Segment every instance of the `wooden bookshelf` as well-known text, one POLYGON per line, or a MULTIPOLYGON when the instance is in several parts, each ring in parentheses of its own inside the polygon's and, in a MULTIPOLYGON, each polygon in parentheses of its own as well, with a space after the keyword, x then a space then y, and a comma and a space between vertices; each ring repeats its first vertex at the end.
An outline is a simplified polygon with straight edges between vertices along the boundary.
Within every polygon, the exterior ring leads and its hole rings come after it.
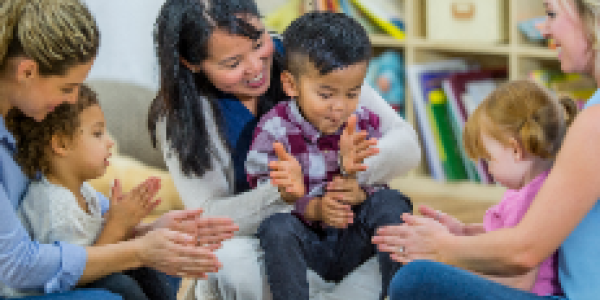
MULTIPOLYGON (((503 23, 504 29, 507 33, 507 40, 496 44, 468 42, 441 42, 428 39, 426 33, 426 0, 390 0, 403 8, 406 31, 406 39, 399 40, 385 34, 371 34, 371 41, 376 54, 391 48, 403 53, 406 65, 423 63, 454 58, 462 58, 485 67, 504 67, 508 69, 510 80, 526 78, 531 70, 546 68, 559 69, 559 64, 556 58, 556 52, 542 45, 529 42, 518 30, 517 24, 521 21, 535 17, 544 16, 545 12, 542 0, 503 0, 502 6, 504 17, 503 23)), ((484 201, 499 201, 505 189, 495 185, 484 185, 470 182, 440 183, 433 180, 428 174, 425 161, 422 161, 421 166, 407 175, 397 179, 391 185, 411 195, 419 194, 428 197, 450 197, 458 199, 478 199, 484 201)), ((406 83, 406 120, 417 128, 409 85, 406 83)), ((291 0, 257 0, 259 4, 265 7, 274 7, 275 3, 280 4, 291 0)), ((425 159, 425 153, 421 156, 425 159)))
MULTIPOLYGON (((517 27, 518 22, 531 18, 545 15, 542 0, 504 0, 504 25, 508 37, 504 42, 496 44, 465 42, 442 42, 429 40, 426 35, 426 0, 389 0, 395 1, 404 8, 406 28, 406 39, 398 40, 386 35, 371 35, 371 41, 377 53, 389 49, 396 49, 404 54, 406 65, 455 58, 462 58, 476 62, 484 67, 489 66, 503 66, 507 68, 510 80, 526 78, 531 70, 542 68, 559 68, 559 64, 556 58, 556 51, 541 45, 529 42, 519 31, 517 27)), ((404 191, 408 194, 419 194, 432 197, 448 197, 489 201, 499 201, 505 189, 496 185, 484 185, 470 182, 440 183, 433 180, 427 173, 424 160, 420 167, 407 175, 394 181, 391 185, 404 191)), ((416 129, 417 125, 408 84, 406 84, 406 118, 416 129)))

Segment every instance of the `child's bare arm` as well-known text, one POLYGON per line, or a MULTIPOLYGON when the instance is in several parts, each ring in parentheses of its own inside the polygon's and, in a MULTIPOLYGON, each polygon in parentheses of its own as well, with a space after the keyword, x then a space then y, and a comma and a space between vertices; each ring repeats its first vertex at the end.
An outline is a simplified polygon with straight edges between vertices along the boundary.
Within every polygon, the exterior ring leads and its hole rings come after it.
POLYGON ((155 178, 150 178, 135 188, 126 195, 122 195, 119 181, 115 180, 110 199, 110 207, 106 215, 106 222, 100 234, 95 242, 95 245, 111 244, 132 238, 134 235, 134 230, 141 222, 160 202, 160 200, 153 200, 160 187, 160 181, 155 178))
POLYGON ((442 212, 442 211, 434 209, 426 205, 421 205, 418 209, 421 214, 426 217, 436 220, 447 228, 449 232, 455 235, 464 236, 469 236, 481 234, 486 232, 483 224, 479 223, 465 224, 460 221, 452 216, 442 212))

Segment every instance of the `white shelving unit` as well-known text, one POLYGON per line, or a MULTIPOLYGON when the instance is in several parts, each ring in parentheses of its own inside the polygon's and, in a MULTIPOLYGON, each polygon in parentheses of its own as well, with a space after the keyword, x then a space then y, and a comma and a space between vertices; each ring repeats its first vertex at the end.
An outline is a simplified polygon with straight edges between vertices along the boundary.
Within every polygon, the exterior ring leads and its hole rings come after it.
MULTIPOLYGON (((551 68, 560 69, 556 51, 541 45, 530 43, 518 30, 517 25, 520 21, 545 15, 543 4, 542 0, 504 0, 505 18, 503 26, 507 26, 508 39, 502 43, 496 44, 466 42, 441 42, 429 40, 426 35, 426 19, 425 0, 390 0, 404 6, 405 13, 406 35, 405 40, 398 40, 386 35, 371 35, 371 41, 377 52, 388 49, 396 49, 404 54, 406 65, 453 58, 464 58, 476 62, 484 67, 494 67, 503 66, 507 68, 510 80, 526 78, 531 70, 543 68, 551 68)), ((453 197, 467 200, 498 201, 505 189, 495 185, 483 185, 469 182, 447 183, 438 183, 431 179, 427 173, 424 161, 421 167, 407 175, 394 181, 392 185, 410 195, 415 194, 436 197, 453 197)), ((417 129, 416 122, 408 85, 406 85, 406 119, 417 129)))

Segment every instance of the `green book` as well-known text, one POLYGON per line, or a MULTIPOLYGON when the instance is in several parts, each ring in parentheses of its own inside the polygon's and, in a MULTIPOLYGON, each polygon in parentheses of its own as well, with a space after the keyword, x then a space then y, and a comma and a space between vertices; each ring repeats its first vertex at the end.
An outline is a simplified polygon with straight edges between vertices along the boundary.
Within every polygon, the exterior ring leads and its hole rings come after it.
POLYGON ((460 146, 453 132, 451 121, 446 108, 446 97, 442 90, 436 89, 429 92, 428 97, 429 101, 428 108, 431 118, 436 138, 444 172, 448 181, 453 181, 468 180, 469 178, 467 171, 463 163, 459 148, 460 146))

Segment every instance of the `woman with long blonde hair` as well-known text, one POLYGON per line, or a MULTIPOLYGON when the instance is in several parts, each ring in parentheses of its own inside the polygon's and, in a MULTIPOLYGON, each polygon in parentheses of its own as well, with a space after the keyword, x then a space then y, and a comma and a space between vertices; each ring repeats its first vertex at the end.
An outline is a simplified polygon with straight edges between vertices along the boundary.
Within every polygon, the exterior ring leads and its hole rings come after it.
MULTIPOLYGON (((579 113, 570 127, 550 173, 521 221, 513 227, 475 235, 452 235, 452 224, 457 225, 454 218, 426 207, 421 208, 424 217, 408 216, 404 218, 408 225, 391 227, 380 230, 374 242, 387 251, 394 252, 398 261, 409 263, 397 273, 390 289, 391 299, 461 299, 509 299, 513 300, 530 299, 546 299, 557 296, 540 296, 491 281, 472 273, 504 277, 510 277, 528 273, 558 249, 558 277, 565 295, 554 299, 597 299, 600 294, 600 236, 597 231, 600 226, 600 154, 600 104, 600 89, 588 102, 585 109, 579 113)), ((600 0, 544 0, 547 13, 547 20, 543 31, 546 36, 554 39, 560 48, 559 57, 562 71, 568 73, 584 73, 592 76, 600 83, 599 35, 600 11, 600 0)))

